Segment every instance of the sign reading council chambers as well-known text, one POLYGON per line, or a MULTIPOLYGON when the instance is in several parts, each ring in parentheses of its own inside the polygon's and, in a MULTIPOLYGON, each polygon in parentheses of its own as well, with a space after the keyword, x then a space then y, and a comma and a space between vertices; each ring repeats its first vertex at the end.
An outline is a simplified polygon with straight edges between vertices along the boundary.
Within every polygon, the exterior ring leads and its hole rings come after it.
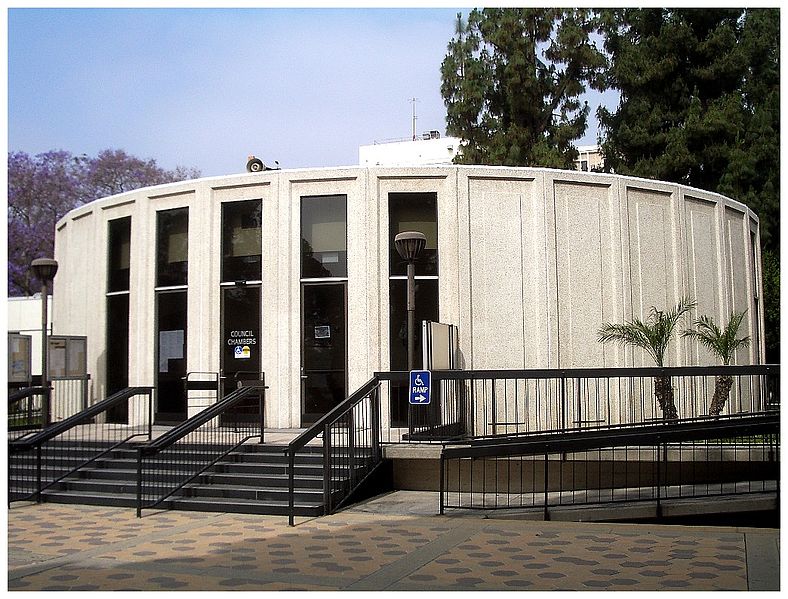
POLYGON ((253 330, 232 330, 226 343, 231 346, 240 345, 256 345, 256 336, 253 330))

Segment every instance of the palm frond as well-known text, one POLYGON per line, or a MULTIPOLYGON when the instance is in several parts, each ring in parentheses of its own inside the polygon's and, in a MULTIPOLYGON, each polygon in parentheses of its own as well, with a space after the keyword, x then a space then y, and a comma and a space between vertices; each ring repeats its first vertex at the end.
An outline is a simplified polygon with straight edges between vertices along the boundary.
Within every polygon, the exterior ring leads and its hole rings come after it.
POLYGON ((654 305, 650 309, 649 314, 645 322, 637 318, 622 324, 606 323, 598 330, 598 341, 604 343, 611 342, 639 347, 648 353, 659 367, 664 366, 664 356, 675 326, 683 315, 696 306, 695 302, 687 298, 682 298, 677 305, 667 312, 659 311, 654 305))
POLYGON ((708 315, 701 316, 694 321, 694 329, 688 329, 683 332, 682 336, 696 340, 719 358, 724 365, 728 365, 737 349, 749 345, 750 337, 736 338, 740 325, 747 310, 740 312, 735 312, 731 315, 727 324, 722 331, 708 315))

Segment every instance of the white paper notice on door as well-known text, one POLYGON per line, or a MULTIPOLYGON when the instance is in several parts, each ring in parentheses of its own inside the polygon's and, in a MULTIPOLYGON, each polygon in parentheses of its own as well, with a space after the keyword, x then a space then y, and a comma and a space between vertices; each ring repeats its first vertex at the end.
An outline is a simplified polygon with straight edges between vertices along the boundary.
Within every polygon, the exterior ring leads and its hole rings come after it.
POLYGON ((169 359, 182 359, 184 356, 184 330, 159 331, 159 373, 168 373, 169 359))

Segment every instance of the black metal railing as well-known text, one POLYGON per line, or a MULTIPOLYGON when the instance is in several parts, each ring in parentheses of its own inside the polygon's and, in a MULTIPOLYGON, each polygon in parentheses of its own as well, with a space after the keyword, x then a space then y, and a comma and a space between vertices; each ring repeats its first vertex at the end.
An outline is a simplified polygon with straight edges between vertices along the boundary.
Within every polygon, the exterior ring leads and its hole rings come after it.
POLYGON ((264 437, 265 378, 253 381, 240 381, 241 386, 218 402, 208 407, 156 439, 138 448, 137 465, 137 516, 141 517, 143 509, 156 507, 195 479, 235 449, 252 438, 259 438, 262 444, 264 437), (257 397, 255 415, 249 411, 249 399, 257 397))
POLYGON ((9 456, 8 481, 9 501, 33 499, 41 501, 41 494, 44 490, 134 438, 151 435, 152 405, 152 387, 132 387, 124 389, 78 413, 60 422, 51 425, 36 433, 10 441, 8 446, 9 456), (128 402, 127 415, 127 424, 112 424, 106 422, 107 412, 128 402))
POLYGON ((779 411, 757 413, 710 417, 530 433, 504 438, 487 437, 443 446, 440 465, 440 513, 447 508, 476 509, 538 509, 548 520, 550 509, 560 506, 651 501, 655 503, 657 517, 661 517, 664 500, 755 493, 779 494, 779 411))
POLYGON ((295 487, 296 453, 305 448, 310 441, 322 437, 323 475, 323 504, 324 514, 330 514, 342 507, 352 496, 353 492, 367 479, 382 462, 380 407, 380 384, 377 378, 373 378, 292 441, 285 450, 288 462, 288 480, 289 525, 294 526, 295 510, 295 487))
POLYGON ((26 387, 10 393, 8 399, 8 439, 13 440, 29 434, 33 431, 44 427, 46 408, 49 399, 51 388, 40 387, 26 387))
POLYGON ((449 441, 455 439, 514 435, 547 430, 585 428, 601 425, 622 425, 663 420, 664 414, 659 402, 669 399, 675 406, 680 419, 708 416, 719 378, 730 378, 730 388, 722 414, 739 414, 773 410, 779 408, 779 365, 646 368, 602 368, 503 370, 433 371, 433 401, 428 405, 407 405, 407 372, 378 372, 374 377, 382 382, 384 441, 389 443, 449 441))
POLYGON ((52 389, 51 396, 51 416, 53 421, 63 420, 88 408, 89 389, 91 377, 88 373, 84 375, 51 377, 50 384, 52 389))

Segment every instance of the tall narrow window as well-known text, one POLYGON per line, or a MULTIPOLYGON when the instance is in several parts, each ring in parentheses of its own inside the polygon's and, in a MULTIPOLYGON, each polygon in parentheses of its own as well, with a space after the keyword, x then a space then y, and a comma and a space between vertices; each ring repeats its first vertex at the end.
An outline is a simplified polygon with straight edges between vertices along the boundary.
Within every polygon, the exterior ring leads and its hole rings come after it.
POLYGON ((131 240, 131 217, 126 217, 109 221, 109 242, 108 292, 128 291, 129 287, 131 240))
POLYGON ((262 277, 262 200, 245 200, 247 201, 230 202, 222 204, 222 258, 221 281, 226 282, 249 281, 260 281, 262 277))
POLYGON ((188 275, 188 225, 189 209, 185 207, 157 212, 155 317, 156 337, 156 410, 155 419, 157 423, 177 423, 187 418, 187 397, 183 382, 187 372, 186 343, 187 339, 188 275))
POLYGON ((189 209, 185 207, 176 209, 157 212, 156 271, 156 287, 164 287, 186 285, 188 280, 188 223, 189 209))
MULTIPOLYGON (((222 204, 222 226, 221 235, 222 253, 221 276, 221 365, 224 395, 233 392, 240 381, 261 378, 261 356, 264 349, 261 336, 262 314, 261 300, 262 260, 262 201, 258 199, 226 202, 222 204)), ((221 421, 225 425, 257 418, 259 398, 251 395, 222 416, 221 421)))
POLYGON ((302 331, 301 350, 301 424, 305 426, 313 423, 347 397, 347 198, 343 195, 301 197, 301 327, 302 331))
MULTIPOLYGON (((131 216, 108 221, 108 255, 106 329, 106 396, 128 387, 129 351, 129 299, 130 277, 131 235, 131 216)), ((107 417, 109 422, 124 423, 128 420, 127 403, 125 403, 109 410, 107 417)))
MULTIPOLYGON (((395 247, 394 238, 399 233, 409 231, 422 232, 426 238, 426 246, 416 262, 416 285, 415 292, 416 308, 415 347, 414 368, 421 368, 423 363, 421 333, 421 320, 439 321, 438 304, 437 193, 390 193, 389 198, 389 227, 390 283, 389 287, 390 370, 407 370, 407 334, 406 281, 407 263, 400 256, 395 247)), ((391 382, 390 406, 391 426, 407 426, 408 397, 407 385, 391 382)))

